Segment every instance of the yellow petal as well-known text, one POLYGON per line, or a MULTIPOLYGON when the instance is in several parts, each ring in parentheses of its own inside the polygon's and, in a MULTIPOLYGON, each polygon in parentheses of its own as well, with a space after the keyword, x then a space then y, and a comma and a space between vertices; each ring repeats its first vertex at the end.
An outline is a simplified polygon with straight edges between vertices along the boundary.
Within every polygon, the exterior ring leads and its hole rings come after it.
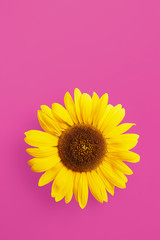
POLYGON ((100 168, 99 169, 98 167, 97 172, 99 176, 103 182, 105 186, 107 191, 113 196, 114 194, 114 185, 105 177, 107 176, 104 176, 100 168))
POLYGON ((47 124, 51 125, 54 131, 54 132, 56 131, 60 136, 61 132, 61 128, 60 124, 57 120, 53 115, 52 108, 51 110, 48 106, 44 105, 41 105, 41 108, 43 113, 42 118, 46 123, 47 124))
POLYGON ((25 132, 26 138, 24 139, 26 143, 32 146, 38 147, 45 146, 57 146, 58 144, 58 140, 59 138, 55 136, 48 133, 36 130, 31 130, 27 132, 25 132))
POLYGON ((31 169, 33 172, 43 172, 53 167, 59 162, 60 162, 60 158, 59 158, 58 154, 56 154, 54 155, 49 157, 43 158, 34 158, 29 161, 28 162, 29 165, 32 166, 31 169))
POLYGON ((85 172, 82 172, 80 176, 78 188, 78 200, 79 204, 82 209, 85 208, 86 205, 88 200, 88 185, 87 176, 85 172))
POLYGON ((120 152, 113 152, 107 153, 107 155, 109 158, 118 159, 122 160, 123 161, 135 163, 140 161, 140 156, 136 153, 129 151, 122 151, 120 152))
POLYGON ((73 189, 76 201, 78 202, 78 194, 79 182, 81 174, 80 172, 75 172, 75 176, 73 189))
POLYGON ((38 186, 43 186, 49 183, 54 180, 54 179, 63 166, 64 165, 60 162, 58 163, 52 168, 46 171, 40 178, 38 184, 38 186))
POLYGON ((69 169, 67 182, 66 191, 65 198, 65 202, 68 203, 71 201, 73 194, 73 190, 74 176, 74 172, 70 170, 69 169))
POLYGON ((107 193, 105 189, 105 186, 100 178, 97 173, 94 170, 90 172, 87 172, 87 177, 89 185, 90 190, 92 194, 99 202, 103 203, 103 201, 108 201, 107 193))
POLYGON ((113 137, 107 140, 108 147, 112 146, 111 147, 111 148, 114 147, 116 147, 128 150, 133 148, 137 144, 139 136, 140 135, 134 134, 125 134, 115 137, 113 137))
POLYGON ((125 115, 125 109, 119 109, 119 110, 115 112, 115 113, 109 120, 103 132, 104 136, 107 138, 107 134, 119 124, 123 119, 125 115))
POLYGON ((39 119, 41 118, 45 124, 46 126, 50 128, 53 134, 55 134, 60 135, 62 131, 61 132, 60 126, 56 119, 54 117, 50 118, 48 115, 43 112, 39 110, 38 111, 38 115, 39 119))
POLYGON ((101 119, 103 118, 104 114, 104 113, 106 110, 108 102, 108 95, 106 92, 101 98, 99 101, 99 103, 96 109, 95 115, 93 119, 93 125, 96 127, 100 120, 101 119))
POLYGON ((125 183, 119 176, 116 172, 114 168, 112 168, 110 164, 106 162, 102 161, 104 162, 100 165, 100 168, 104 176, 114 185, 120 188, 124 188, 126 187, 125 183))
POLYGON ((129 123, 125 123, 123 124, 122 124, 116 127, 110 132, 107 134, 107 138, 115 137, 116 136, 120 135, 124 133, 128 130, 134 125, 137 125, 135 124, 129 123))
POLYGON ((41 147, 37 148, 30 148, 26 149, 26 152, 31 155, 31 156, 40 158, 41 157, 48 157, 52 155, 53 155, 58 152, 58 148, 56 147, 41 147))
POLYGON ((114 167, 121 171, 123 173, 127 175, 132 175, 133 173, 133 171, 124 163, 120 160, 107 158, 106 160, 114 167))
POLYGON ((92 118, 93 120, 93 116, 95 115, 95 112, 99 103, 99 96, 94 92, 93 91, 92 100, 92 118))
POLYGON ((105 111, 104 112, 103 116, 99 121, 97 125, 97 127, 102 133, 103 131, 103 124, 104 120, 108 119, 113 108, 114 107, 110 104, 108 104, 105 111))
POLYGON ((110 119, 113 119, 113 117, 116 113, 117 111, 121 110, 122 106, 123 105, 119 104, 114 107, 111 105, 110 104, 109 112, 108 110, 106 117, 104 114, 105 118, 104 116, 102 120, 104 121, 102 122, 100 127, 99 129, 102 131, 100 132, 104 132, 106 129, 109 123, 110 121, 111 123, 110 119))
POLYGON ((55 134, 48 124, 45 122, 44 121, 42 118, 42 113, 39 109, 37 112, 37 116, 39 121, 39 123, 42 129, 46 132, 51 134, 55 134))
POLYGON ((66 188, 68 177, 68 169, 65 167, 63 167, 59 172, 56 177, 52 185, 51 196, 54 197, 56 202, 62 200, 64 198, 66 191, 64 190, 66 190, 65 186, 66 188))
POLYGON ((87 94, 85 93, 81 95, 80 102, 80 110, 82 114, 82 118, 84 123, 87 124, 87 123, 90 124, 92 123, 92 117, 91 113, 92 107, 92 102, 91 97, 87 94))
POLYGON ((114 168, 115 173, 119 176, 122 181, 124 181, 124 183, 127 183, 128 181, 127 177, 120 171, 116 168, 114 168))
POLYGON ((53 119, 53 114, 51 108, 50 108, 46 105, 41 105, 42 112, 46 114, 46 115, 52 119, 53 119))
POLYGON ((81 93, 79 89, 77 87, 74 92, 74 97, 75 105, 76 113, 79 123, 82 123, 82 117, 80 109, 80 103, 81 93))
POLYGON ((76 114, 75 105, 73 100, 70 94, 68 93, 70 92, 67 92, 64 97, 64 102, 66 109, 70 115, 74 123, 78 123, 78 120, 76 114))
POLYGON ((59 126, 60 126, 62 132, 66 130, 67 128, 68 130, 69 125, 67 123, 63 122, 59 122, 59 126))
POLYGON ((72 124, 73 126, 73 122, 67 110, 61 105, 57 103, 53 103, 52 106, 52 111, 54 116, 60 121, 62 121, 66 123, 71 126, 72 124))

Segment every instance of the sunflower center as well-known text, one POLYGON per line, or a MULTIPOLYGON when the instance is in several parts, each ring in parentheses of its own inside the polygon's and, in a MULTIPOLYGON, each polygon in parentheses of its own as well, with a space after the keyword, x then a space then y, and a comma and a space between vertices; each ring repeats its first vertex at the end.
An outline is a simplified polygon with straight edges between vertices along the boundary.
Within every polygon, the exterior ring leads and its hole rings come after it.
POLYGON ((61 159, 61 160, 66 167, 74 171, 82 172, 85 171, 90 171, 96 168, 102 161, 106 152, 106 141, 100 131, 93 127, 92 126, 83 124, 84 125, 77 124, 63 132, 59 139, 58 148, 58 152, 61 159))

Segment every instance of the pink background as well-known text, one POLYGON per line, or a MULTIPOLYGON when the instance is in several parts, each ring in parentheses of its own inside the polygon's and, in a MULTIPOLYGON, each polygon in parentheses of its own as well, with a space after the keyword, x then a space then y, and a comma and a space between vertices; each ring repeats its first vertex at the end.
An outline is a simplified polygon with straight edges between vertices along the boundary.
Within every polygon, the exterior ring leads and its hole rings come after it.
POLYGON ((45 1, 35 0, 24 1, 20 0, 0 0, 0 75, 1 125, 0 138, 1 143, 0 178, 0 239, 4 240, 53 239, 93 239, 102 240, 107 239, 111 240, 160 239, 159 223, 160 205, 160 183, 159 179, 160 169, 159 117, 160 57, 160 7, 159 0, 136 0, 132 1, 122 0, 103 1, 83 0, 49 0, 45 1), (81 91, 91 93, 95 91, 100 95, 108 91, 112 105, 122 103, 126 110, 125 122, 133 122, 137 124, 131 131, 140 134, 140 139, 135 151, 141 155, 141 162, 137 164, 130 164, 134 172, 127 184, 127 189, 123 190, 116 188, 115 197, 109 196, 109 204, 100 204, 90 195, 87 207, 82 211, 74 199, 68 206, 63 201, 56 204, 50 196, 51 184, 41 188, 36 185, 41 174, 31 172, 27 162, 30 158, 25 151, 27 147, 23 140, 25 131, 32 129, 40 129, 36 114, 37 109, 43 104, 49 105, 53 102, 63 103, 63 96, 66 91, 73 93, 74 87, 79 87, 81 91))

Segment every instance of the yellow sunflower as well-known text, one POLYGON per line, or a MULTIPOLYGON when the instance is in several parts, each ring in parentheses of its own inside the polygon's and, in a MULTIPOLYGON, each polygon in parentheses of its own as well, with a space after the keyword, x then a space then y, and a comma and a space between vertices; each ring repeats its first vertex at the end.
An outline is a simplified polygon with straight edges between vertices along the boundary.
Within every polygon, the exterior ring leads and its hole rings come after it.
POLYGON ((139 136, 136 134, 123 134, 135 124, 129 123, 124 123, 119 126, 125 115, 125 111, 120 104, 114 107, 108 103, 108 94, 105 93, 100 99, 94 91, 92 97, 84 92, 83 95, 77 87, 74 92, 74 102, 68 91, 64 97, 65 108, 61 105, 57 103, 52 103, 52 109, 45 105, 41 105, 41 110, 38 110, 38 117, 40 125, 44 131, 32 130, 26 132, 25 142, 36 148, 29 148, 25 151, 35 158, 28 161, 32 171, 37 172, 45 172, 39 179, 38 185, 43 186, 53 181, 51 191, 51 196, 55 198, 55 201, 59 201, 65 198, 65 202, 69 203, 74 195, 81 208, 85 207, 87 203, 89 189, 93 196, 101 203, 108 201, 107 191, 113 196, 115 186, 122 188, 126 187, 127 178, 126 175, 130 175, 134 172, 123 162, 138 162, 140 158, 139 155, 130 151, 137 143, 139 136))

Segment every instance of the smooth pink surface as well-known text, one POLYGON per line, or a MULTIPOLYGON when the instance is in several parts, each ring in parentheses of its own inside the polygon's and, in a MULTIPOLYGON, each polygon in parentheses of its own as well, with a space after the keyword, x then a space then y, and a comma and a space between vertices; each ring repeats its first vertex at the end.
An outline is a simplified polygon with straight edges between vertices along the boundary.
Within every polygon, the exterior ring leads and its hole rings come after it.
POLYGON ((0 0, 0 76, 1 124, 0 139, 1 143, 0 186, 0 239, 4 240, 55 239, 91 239, 102 240, 107 239, 111 240, 160 239, 159 223, 160 205, 160 164, 159 121, 160 53, 160 6, 159 1, 136 0, 132 1, 122 0, 103 1, 83 0, 79 1, 71 0, 49 0, 45 1, 35 0, 23 1, 19 0, 7 1, 0 0), (141 155, 141 162, 137 164, 129 164, 134 171, 134 175, 128 177, 127 189, 123 190, 116 188, 114 197, 110 196, 107 204, 100 204, 90 195, 87 207, 82 211, 74 199, 70 204, 66 205, 63 201, 56 204, 50 196, 51 184, 41 188, 36 185, 41 174, 31 172, 27 162, 30 158, 24 150, 28 147, 24 142, 24 132, 31 129, 40 129, 36 112, 43 103, 51 106, 52 102, 63 103, 63 97, 66 91, 73 93, 74 87, 79 87, 81 91, 91 93, 95 91, 100 95, 109 92, 109 102, 114 105, 121 103, 126 109, 125 122, 133 122, 137 124, 131 131, 140 134, 140 139, 135 151, 141 155))

